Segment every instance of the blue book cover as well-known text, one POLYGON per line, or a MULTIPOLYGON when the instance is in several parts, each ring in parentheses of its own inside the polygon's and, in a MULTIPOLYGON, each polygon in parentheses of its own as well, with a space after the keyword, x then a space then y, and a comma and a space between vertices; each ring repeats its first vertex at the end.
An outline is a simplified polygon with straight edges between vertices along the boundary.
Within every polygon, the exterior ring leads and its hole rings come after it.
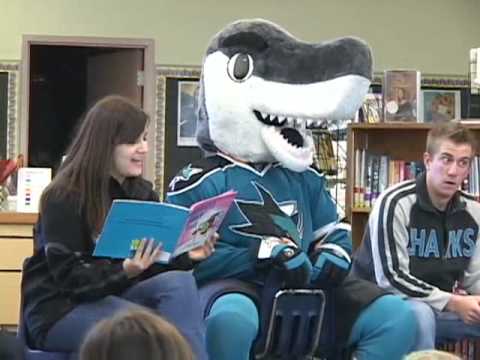
POLYGON ((132 257, 143 239, 154 239, 155 243, 162 243, 162 253, 159 262, 168 262, 171 257, 177 256, 203 244, 218 230, 236 195, 232 190, 223 194, 195 203, 189 209, 172 204, 156 202, 131 200, 114 200, 107 216, 101 233, 97 241, 93 255, 98 257, 125 258, 132 257))

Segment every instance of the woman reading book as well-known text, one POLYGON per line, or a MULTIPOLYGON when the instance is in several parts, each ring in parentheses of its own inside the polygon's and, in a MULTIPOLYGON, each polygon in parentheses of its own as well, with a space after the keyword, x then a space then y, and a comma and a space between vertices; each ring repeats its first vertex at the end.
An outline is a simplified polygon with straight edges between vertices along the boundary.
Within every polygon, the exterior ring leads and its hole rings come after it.
POLYGON ((58 173, 42 195, 38 222, 35 228, 35 254, 26 262, 23 274, 22 289, 25 321, 31 345, 44 350, 67 352, 77 351, 85 334, 97 322, 127 308, 136 307, 147 307, 160 314, 178 328, 190 344, 197 359, 206 359, 204 344, 204 325, 194 278, 189 271, 195 262, 203 260, 212 253, 216 234, 204 245, 176 258, 167 265, 161 265, 155 261, 162 252, 161 246, 155 246, 152 239, 144 239, 133 257, 123 260, 117 260, 93 257, 92 252, 113 199, 159 200, 150 183, 141 177, 147 151, 146 130, 148 126, 148 117, 143 111, 122 97, 110 96, 99 101, 90 109, 71 144, 66 157, 58 173))

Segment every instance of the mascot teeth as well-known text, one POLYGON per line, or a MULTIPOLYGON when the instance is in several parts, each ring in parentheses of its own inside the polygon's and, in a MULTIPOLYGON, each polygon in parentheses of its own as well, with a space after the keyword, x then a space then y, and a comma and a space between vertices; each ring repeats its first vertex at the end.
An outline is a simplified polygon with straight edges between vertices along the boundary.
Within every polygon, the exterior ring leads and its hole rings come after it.
POLYGON ((322 120, 317 120, 308 118, 296 117, 281 115, 276 115, 258 111, 254 111, 254 113, 259 120, 263 123, 267 125, 280 126, 284 126, 300 128, 305 124, 306 128, 321 128, 323 124, 322 120))
POLYGON ((283 136, 279 128, 268 126, 264 126, 261 131, 261 135, 270 152, 271 152, 280 163, 294 171, 300 172, 311 164, 313 160, 313 142, 311 137, 304 137, 304 141, 303 146, 298 146, 289 142, 288 139, 283 136))

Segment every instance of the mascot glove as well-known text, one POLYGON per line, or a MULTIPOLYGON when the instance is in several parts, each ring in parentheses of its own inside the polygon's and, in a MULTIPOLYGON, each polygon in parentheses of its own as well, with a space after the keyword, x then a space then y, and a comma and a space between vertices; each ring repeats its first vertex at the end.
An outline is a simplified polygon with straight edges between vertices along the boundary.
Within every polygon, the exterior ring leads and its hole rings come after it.
POLYGON ((310 258, 313 265, 311 280, 311 284, 317 288, 326 289, 334 288, 341 284, 350 271, 351 265, 351 259, 347 252, 343 248, 338 245, 332 244, 322 244, 312 253, 310 258))
POLYGON ((311 277, 312 265, 306 254, 297 247, 286 244, 280 244, 273 247, 272 254, 273 264, 283 272, 283 278, 287 287, 297 288, 305 286, 309 283, 311 277))

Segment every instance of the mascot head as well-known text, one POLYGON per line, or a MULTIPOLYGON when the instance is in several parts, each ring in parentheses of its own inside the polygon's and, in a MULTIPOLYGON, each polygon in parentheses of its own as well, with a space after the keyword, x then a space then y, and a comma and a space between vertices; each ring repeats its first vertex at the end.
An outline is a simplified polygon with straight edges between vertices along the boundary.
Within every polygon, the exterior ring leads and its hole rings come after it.
POLYGON ((198 118, 197 141, 202 148, 209 152, 219 151, 239 160, 252 163, 277 162, 294 171, 304 171, 311 165, 313 156, 313 143, 309 129, 321 127, 325 121, 350 119, 360 106, 369 87, 372 74, 372 59, 369 47, 361 40, 354 38, 342 38, 327 42, 312 44, 299 40, 277 25, 264 20, 241 20, 231 24, 215 35, 209 45, 204 59, 198 97, 198 118))

